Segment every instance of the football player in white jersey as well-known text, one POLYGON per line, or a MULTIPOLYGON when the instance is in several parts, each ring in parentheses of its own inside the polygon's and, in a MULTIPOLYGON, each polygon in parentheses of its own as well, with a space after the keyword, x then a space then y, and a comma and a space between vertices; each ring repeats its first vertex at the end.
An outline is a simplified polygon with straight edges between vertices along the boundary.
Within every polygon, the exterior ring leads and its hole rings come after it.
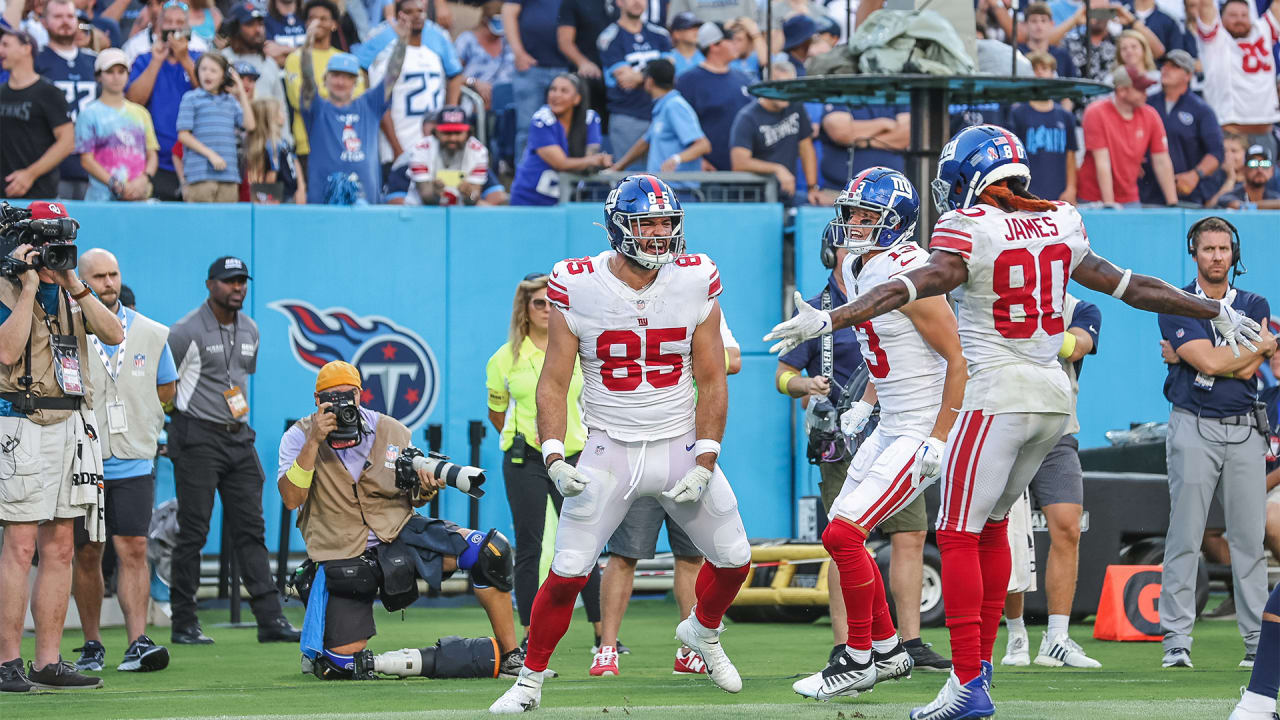
POLYGON ((855 326, 919 299, 954 291, 959 304, 959 334, 969 373, 960 416, 949 434, 942 460, 943 476, 936 537, 942 554, 942 587, 954 663, 953 672, 934 701, 909 713, 912 720, 954 720, 989 717, 994 711, 989 692, 992 651, 1004 603, 1010 568, 1006 515, 1064 429, 1070 409, 1070 387, 1056 360, 1064 327, 1062 312, 1068 278, 1144 310, 1209 319, 1224 342, 1234 348, 1260 339, 1259 326, 1230 307, 1230 302, 1197 297, 1152 277, 1121 270, 1091 251, 1079 213, 1070 205, 1038 199, 1026 190, 1030 177, 1024 146, 1011 132, 997 126, 981 125, 960 130, 943 149, 932 190, 941 215, 931 237, 929 262, 878 286, 829 313, 801 304, 799 315, 775 327, 766 338, 779 341, 771 351, 784 351, 802 341, 837 328, 855 326))
MULTIPOLYGON (((916 498, 939 474, 945 441, 962 399, 967 372, 957 333, 956 319, 944 296, 919 299, 855 327, 871 379, 862 398, 841 416, 842 431, 851 436, 864 428, 877 400, 881 406, 881 422, 857 450, 840 494, 834 502, 822 541, 836 563, 848 620, 846 651, 833 657, 825 669, 792 685, 796 693, 825 701, 835 696, 855 696, 870 689, 876 682, 910 676, 913 663, 893 626, 879 569, 864 545, 869 533, 916 498)), ((853 178, 835 201, 837 236, 848 251, 842 269, 849 298, 854 300, 884 282, 927 263, 928 253, 912 241, 921 203, 917 193, 903 173, 885 167, 871 167, 853 178)))
POLYGON ((710 680, 729 693, 741 691, 741 678, 719 643, 722 618, 749 572, 750 550, 733 491, 716 464, 727 411, 725 361, 717 300, 722 288, 716 265, 705 255, 684 255, 683 211, 670 186, 652 175, 627 176, 610 194, 604 209, 611 249, 596 256, 561 261, 552 271, 547 296, 553 305, 545 363, 538 385, 538 431, 549 476, 565 497, 551 569, 534 602, 526 662, 516 683, 489 708, 493 714, 517 713, 537 708, 547 661, 569 625, 575 599, 607 541, 636 497, 653 496, 707 559, 697 578, 695 610, 675 628, 677 639, 703 657, 710 680), (575 360, 580 358, 584 384, 581 400, 589 435, 577 469, 564 461, 566 395, 575 360))

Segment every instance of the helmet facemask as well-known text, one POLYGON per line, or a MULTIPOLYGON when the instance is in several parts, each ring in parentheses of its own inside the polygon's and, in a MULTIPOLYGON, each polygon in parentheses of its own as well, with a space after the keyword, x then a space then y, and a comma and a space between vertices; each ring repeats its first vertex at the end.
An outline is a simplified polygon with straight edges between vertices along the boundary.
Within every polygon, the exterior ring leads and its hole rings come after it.
POLYGON ((667 209, 636 213, 628 213, 616 212, 612 214, 612 221, 621 234, 622 239, 617 247, 619 251, 643 267, 652 270, 673 262, 684 253, 685 241, 683 230, 683 220, 684 214, 682 209, 667 209), (669 235, 646 236, 642 234, 640 226, 641 219, 668 217, 672 218, 672 229, 669 235), (665 252, 655 254, 644 251, 644 247, 654 240, 665 240, 665 252))
POLYGON ((835 203, 836 219, 833 224, 842 231, 833 243, 834 247, 842 247, 852 254, 861 255, 881 247, 878 241, 882 230, 896 228, 902 221, 897 212, 892 208, 842 195, 835 203), (852 215, 855 209, 869 211, 878 215, 874 223, 853 222, 852 215), (863 231, 863 237, 855 237, 852 231, 863 231))

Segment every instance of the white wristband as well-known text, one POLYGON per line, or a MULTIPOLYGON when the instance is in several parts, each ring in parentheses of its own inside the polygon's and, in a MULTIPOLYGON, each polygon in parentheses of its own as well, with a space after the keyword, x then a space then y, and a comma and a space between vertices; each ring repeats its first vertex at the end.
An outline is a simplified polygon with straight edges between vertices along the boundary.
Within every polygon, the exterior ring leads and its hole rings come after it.
POLYGON ((679 153, 672 155, 669 159, 673 161, 677 166, 684 163, 679 153))
POLYGON ((721 446, 719 442, 709 439, 698 439, 694 445, 694 454, 695 458, 705 453, 713 453, 718 456, 721 450, 721 446))
POLYGON ((1132 275, 1132 270, 1127 268, 1124 272, 1122 277, 1115 290, 1112 292, 1112 296, 1121 300, 1123 295, 1127 289, 1132 275))
POLYGON ((565 457, 565 447, 563 441, 556 439, 547 439, 542 442, 541 446, 544 463, 546 463, 548 457, 557 454, 565 457))
POLYGON ((907 303, 914 302, 917 298, 917 290, 913 283, 904 273, 895 277, 899 280, 906 286, 908 293, 908 299, 907 303))

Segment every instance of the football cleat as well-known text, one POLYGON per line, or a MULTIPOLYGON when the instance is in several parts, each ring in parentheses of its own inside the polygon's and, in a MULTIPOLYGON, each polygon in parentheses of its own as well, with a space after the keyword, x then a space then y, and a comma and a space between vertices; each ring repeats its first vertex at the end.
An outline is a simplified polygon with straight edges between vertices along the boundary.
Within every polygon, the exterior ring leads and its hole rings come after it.
POLYGON ((822 689, 823 675, 821 671, 800 679, 793 683, 793 691, 802 696, 812 699, 818 699, 818 692, 822 689))
POLYGON ((987 689, 987 681, 982 673, 964 685, 960 683, 953 671, 934 700, 926 706, 914 708, 909 714, 910 720, 978 720, 994 716, 995 709, 987 689))
POLYGON ((525 668, 520 671, 519 679, 498 699, 489 708, 490 714, 516 714, 530 711, 539 707, 542 683, 542 673, 525 668))
POLYGON ((909 679, 914 665, 914 661, 900 640, 892 650, 882 654, 873 650, 872 659, 876 668, 876 683, 890 680, 909 679))
POLYGON ((706 674, 706 664, 697 653, 687 648, 681 647, 676 652, 674 663, 673 674, 706 674))
POLYGON ((676 627, 676 639, 699 655, 705 663, 709 677, 719 687, 727 692, 736 693, 741 691, 742 682, 738 672, 726 654, 719 640, 719 636, 723 629, 723 625, 717 629, 709 629, 702 626, 693 612, 676 627))
POLYGON ((1247 688, 1242 687, 1240 700, 1229 716, 1227 720, 1280 720, 1280 715, 1276 712, 1274 699, 1246 692, 1247 688), (1259 707, 1248 707, 1253 704, 1259 707))
POLYGON ((1030 665, 1031 661, 1029 654, 1029 638, 1025 632, 1011 632, 1008 637, 1005 654, 1001 661, 1001 665, 1024 667, 1030 665))
POLYGON ((1081 647, 1064 632, 1055 638, 1050 638, 1046 632, 1043 638, 1038 654, 1034 661, 1036 665, 1047 667, 1058 667, 1067 666, 1077 668, 1101 668, 1101 663, 1087 656, 1081 647))
POLYGON ((1193 668, 1189 649, 1185 648, 1172 648, 1165 651, 1162 661, 1162 667, 1166 668, 1177 667, 1193 668))
POLYGON ((592 665, 589 669, 589 674, 596 677, 607 676, 616 676, 620 675, 618 663, 618 654, 614 646, 601 646, 600 651, 595 654, 592 665))
POLYGON ((985 686, 989 694, 993 684, 994 667, 989 661, 983 660, 980 661, 981 667, 981 675, 984 680, 985 686))
POLYGON ((933 651, 931 643, 922 643, 918 641, 909 645, 904 642, 904 646, 913 659, 913 669, 934 672, 950 672, 952 665, 950 660, 933 651))
POLYGON ((838 696, 855 697, 861 692, 868 692, 873 688, 877 680, 877 668, 875 663, 870 659, 861 663, 857 662, 847 652, 838 656, 821 672, 822 682, 814 698, 824 702, 838 696))

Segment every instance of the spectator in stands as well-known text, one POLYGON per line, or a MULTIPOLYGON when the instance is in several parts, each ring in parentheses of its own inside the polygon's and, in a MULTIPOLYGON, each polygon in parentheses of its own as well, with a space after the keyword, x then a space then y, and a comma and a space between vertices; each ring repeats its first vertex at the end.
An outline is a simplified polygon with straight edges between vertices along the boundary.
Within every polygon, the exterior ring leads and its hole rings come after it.
POLYGON ((1249 147, 1245 158, 1244 181, 1234 189, 1221 196, 1218 201, 1218 207, 1233 209, 1280 209, 1280 193, 1268 186, 1274 174, 1273 155, 1270 148, 1256 144, 1249 147))
POLYGON ((305 38, 305 26, 298 14, 301 4, 300 0, 269 0, 266 4, 267 10, 264 25, 266 39, 264 52, 282 67, 289 53, 301 45, 305 38))
POLYGON ((1133 68, 1145 75, 1152 81, 1151 91, 1154 92, 1160 81, 1160 72, 1156 69, 1155 60, 1146 39, 1141 33, 1131 29, 1122 31, 1116 40, 1117 48, 1117 65, 1126 68, 1133 68))
POLYGON ((784 38, 783 50, 786 55, 786 59, 794 66, 797 78, 806 76, 805 63, 809 56, 809 51, 812 40, 817 30, 817 26, 813 19, 806 15, 795 15, 785 20, 782 27, 784 38))
MULTIPOLYGON (((308 36, 313 25, 317 28, 311 40, 312 73, 322 77, 326 74, 329 61, 341 51, 336 47, 335 42, 340 14, 338 7, 330 0, 307 0, 304 11, 308 36)), ((287 99, 290 107, 294 109, 292 132, 298 157, 308 157, 310 152, 310 144, 302 114, 300 93, 302 84, 301 61, 302 53, 300 48, 288 56, 284 65, 287 99)), ((352 99, 358 98, 365 90, 364 79, 358 76, 353 92, 352 99)), ((327 81, 316 89, 321 99, 329 100, 327 81)), ((324 190, 311 188, 311 193, 324 190)))
POLYGON ((267 38, 264 14, 255 6, 245 1, 230 10, 228 45, 219 51, 234 66, 243 63, 253 67, 257 75, 252 93, 246 86, 246 91, 250 100, 258 98, 275 98, 283 105, 286 101, 283 71, 279 64, 266 53, 267 38))
POLYGON ((119 46, 123 39, 119 23, 113 18, 99 14, 94 6, 93 0, 72 0, 79 23, 78 30, 83 31, 83 36, 87 38, 92 49, 99 47, 108 47, 119 46))
MULTIPOLYGON (((585 81, 589 106, 600 114, 604 125, 608 125, 607 90, 603 75, 601 55, 597 40, 609 25, 620 16, 615 2, 601 2, 597 0, 562 0, 559 9, 556 28, 558 48, 576 70, 576 74, 585 81)), ((659 23, 653 18, 649 18, 650 22, 659 23)))
POLYGON ((403 205, 475 205, 480 201, 487 182, 489 152, 472 134, 472 123, 465 110, 458 105, 447 105, 423 123, 432 126, 431 132, 408 149, 403 157, 404 162, 398 159, 391 173, 395 176, 397 166, 410 182, 405 188, 403 205))
MULTIPOLYGON (((516 113, 516 136, 515 157, 523 158, 534 115, 546 100, 551 83, 558 76, 567 72, 568 61, 560 51, 556 31, 561 0, 505 0, 501 15, 506 39, 512 48, 516 71, 512 81, 516 113)), ((589 98, 584 86, 577 89, 583 98, 589 98)))
POLYGON ((1275 39, 1280 32, 1280 3, 1274 3, 1256 19, 1250 19, 1251 4, 1243 0, 1228 0, 1223 4, 1220 17, 1217 4, 1206 0, 1200 3, 1195 22, 1200 41, 1200 58, 1204 72, 1204 98, 1217 115, 1224 131, 1246 135, 1251 144, 1261 144, 1275 152, 1276 144, 1270 126, 1280 120, 1280 98, 1277 94, 1274 52, 1275 39))
POLYGON ((711 151, 711 144, 703 132, 697 114, 674 86, 674 67, 669 60, 658 59, 650 62, 645 69, 644 89, 654 101, 653 118, 648 130, 613 166, 613 170, 621 172, 641 157, 647 157, 645 168, 648 173, 693 172, 701 170, 699 159, 711 151))
POLYGON ((705 57, 702 63, 678 78, 676 88, 697 114, 703 132, 712 145, 706 157, 710 170, 728 171, 732 165, 730 157, 730 139, 732 127, 739 110, 752 102, 746 88, 754 82, 750 77, 730 68, 729 64, 734 58, 735 48, 719 23, 706 21, 698 31, 698 43, 705 57))
POLYGON ((684 12, 672 18, 669 29, 673 48, 665 55, 673 64, 677 78, 686 71, 697 66, 705 59, 698 46, 697 40, 698 30, 702 23, 692 12, 684 12))
MULTIPOLYGON (((1167 137, 1177 193, 1180 201, 1202 205, 1213 191, 1209 178, 1219 167, 1223 154, 1223 135, 1214 112, 1200 97, 1189 91, 1190 81, 1194 74, 1194 59, 1184 49, 1174 49, 1166 54, 1161 70, 1161 91, 1148 96, 1148 103, 1161 117, 1167 137)), ((1159 204, 1161 195, 1152 171, 1147 167, 1140 182, 1140 196, 1143 203, 1159 204)))
POLYGON ((283 103, 270 97, 252 101, 255 129, 247 134, 244 144, 245 177, 250 187, 250 201, 273 204, 289 200, 300 205, 306 203, 306 187, 304 178, 300 174, 296 156, 286 136, 287 121, 283 103))
MULTIPOLYGON (((137 29, 122 47, 131 64, 143 54, 153 51, 158 42, 165 40, 163 23, 167 0, 149 0, 146 7, 145 16, 151 19, 147 26, 137 29)), ((207 51, 208 45, 204 39, 191 36, 188 31, 187 36, 189 52, 197 54, 207 51)), ((182 22, 181 27, 186 28, 186 14, 180 7, 174 6, 174 17, 169 21, 177 27, 177 16, 181 15, 182 22)))
POLYGON ((510 83, 514 69, 514 58, 510 45, 506 40, 500 13, 502 0, 490 0, 482 6, 480 20, 475 28, 462 33, 455 39, 455 51, 461 64, 465 84, 484 97, 486 109, 492 109, 493 89, 495 85, 510 83))
POLYGON ((95 60, 96 77, 102 88, 101 95, 79 114, 75 122, 75 142, 79 160, 90 179, 84 200, 92 201, 143 201, 151 196, 151 178, 156 173, 159 147, 149 113, 140 105, 126 100, 123 93, 129 77, 127 58, 123 51, 114 48, 105 50, 95 60))
POLYGON ((197 86, 195 64, 202 54, 190 48, 190 32, 187 26, 187 8, 174 0, 165 4, 160 16, 160 36, 149 52, 144 52, 133 61, 126 95, 129 100, 147 108, 151 116, 159 147, 158 168, 153 183, 153 196, 160 200, 171 201, 182 200, 181 189, 172 158, 172 150, 177 141, 177 116, 180 100, 185 93, 197 86))
MULTIPOLYGON (((730 136, 731 170, 776 176, 783 202, 789 206, 800 204, 800 198, 796 197, 797 182, 793 171, 799 162, 806 179, 808 204, 820 204, 822 200, 818 181, 816 156, 810 131, 810 125, 802 103, 776 100, 762 97, 739 110, 734 120, 730 136)), ((794 71, 789 63, 778 62, 771 67, 771 80, 782 80, 794 77, 794 71)))
POLYGON ((644 135, 650 124, 653 100, 644 87, 645 65, 673 49, 666 29, 643 20, 647 5, 646 0, 618 0, 619 19, 604 30, 598 41, 608 99, 607 107, 610 119, 608 134, 611 147, 618 153, 630 148, 644 135))
MULTIPOLYGON (((232 67, 240 77, 242 86, 245 88, 246 94, 251 100, 254 98, 258 82, 260 75, 255 67, 247 63, 242 62, 233 64, 232 67)), ((283 85, 281 85, 281 91, 283 94, 283 85)))
MULTIPOLYGON (((1137 19, 1143 23, 1160 42, 1164 49, 1165 56, 1174 49, 1190 50, 1189 46, 1195 42, 1188 37, 1182 24, 1157 6, 1156 0, 1127 0, 1126 4, 1137 19)), ((1180 1, 1177 6, 1183 7, 1180 1)), ((1155 58, 1160 59, 1162 55, 1155 58)))
MULTIPOLYGON (((1074 203, 1077 195, 1077 168, 1076 159, 1077 145, 1075 116, 1058 102, 1050 100, 1014 104, 1010 112, 1010 128, 1022 141, 1028 155, 1027 162, 1032 171, 1030 191, 1039 197, 1074 203)), ((1037 77, 1052 78, 1056 73, 1056 59, 1048 53, 1035 52, 1028 58, 1037 77)))
MULTIPOLYGON (((396 23, 408 28, 407 50, 399 78, 389 84, 393 86, 388 114, 381 119, 380 159, 385 167, 423 138, 423 120, 447 104, 457 105, 465 79, 459 59, 447 34, 435 23, 428 24, 426 17, 426 0, 395 0, 396 23)), ((392 46, 381 52, 367 73, 371 84, 378 84, 385 77, 390 56, 394 51, 392 46)))
POLYGON ((253 131, 256 126, 249 99, 234 70, 230 68, 226 59, 215 53, 206 53, 197 63, 198 88, 185 94, 180 103, 176 123, 178 138, 184 147, 184 199, 188 202, 206 202, 233 203, 238 201, 241 173, 237 153, 237 130, 253 131))
POLYGON ((1116 38, 1109 29, 1111 18, 1122 18, 1120 22, 1126 26, 1136 24, 1136 19, 1122 6, 1109 4, 1108 0, 1087 0, 1068 21, 1058 26, 1050 36, 1050 44, 1062 43, 1070 55, 1073 65, 1077 68, 1080 77, 1104 82, 1116 61, 1117 51, 1116 38))
MULTIPOLYGON (((97 97, 98 86, 94 78, 94 53, 77 48, 78 24, 74 2, 70 0, 50 0, 45 7, 44 25, 49 35, 49 43, 35 58, 35 72, 65 93, 71 119, 74 123, 80 111, 97 97)), ((59 166, 60 177, 56 196, 61 199, 79 200, 84 199, 89 177, 81 166, 77 155, 71 153, 59 166)))
POLYGON ((840 27, 829 17, 825 15, 815 16, 816 31, 810 46, 810 57, 819 55, 831 50, 838 43, 841 33, 840 27))
POLYGON ((1141 206, 1137 184, 1144 158, 1149 153, 1164 204, 1171 206, 1178 202, 1165 131, 1158 112, 1146 103, 1146 90, 1153 83, 1145 75, 1131 68, 1117 68, 1110 74, 1115 95, 1095 100, 1085 109, 1082 122, 1086 156, 1079 173, 1079 201, 1084 202, 1100 202, 1107 207, 1137 207, 1141 206))
POLYGON ((555 205, 559 201, 561 190, 558 173, 563 172, 588 172, 607 167, 612 163, 611 155, 601 152, 602 139, 599 116, 586 105, 584 82, 575 75, 564 73, 553 80, 546 94, 546 104, 535 113, 528 131, 528 142, 517 168, 511 191, 510 204, 515 205, 555 205))
POLYGON ((820 124, 819 140, 821 148, 819 165, 824 204, 830 205, 852 177, 862 170, 874 166, 883 166, 902 171, 906 164, 902 153, 907 147, 909 138, 910 116, 906 108, 890 105, 867 105, 851 106, 826 104, 820 124))
POLYGON ((50 198, 55 196, 59 181, 59 165, 74 149, 74 133, 64 93, 34 71, 35 40, 25 30, 6 30, 0 40, 0 60, 9 77, 0 88, 0 182, 4 183, 0 198, 50 198))
POLYGON ((666 11, 667 16, 673 18, 677 15, 684 12, 691 12, 700 20, 704 22, 713 22, 728 23, 740 17, 756 17, 759 13, 758 6, 756 0, 669 0, 666 11))
POLYGON ((764 35, 755 21, 748 17, 740 17, 725 27, 734 47, 734 59, 729 66, 755 80, 761 79, 761 68, 769 61, 764 35))
POLYGON ((1243 180, 1246 150, 1248 142, 1245 136, 1234 133, 1223 133, 1223 160, 1216 172, 1205 180, 1213 192, 1205 202, 1204 207, 1214 208, 1218 207, 1218 200, 1224 195, 1236 189, 1243 180))
POLYGON ((319 94, 314 71, 313 44, 326 33, 324 21, 318 20, 309 25, 305 43, 300 51, 301 82, 299 112, 305 124, 307 133, 314 141, 307 166, 307 203, 312 204, 376 204, 380 201, 381 175, 376 151, 379 126, 399 77, 407 50, 408 24, 399 22, 395 27, 398 39, 391 52, 383 80, 358 97, 355 96, 360 70, 358 60, 349 53, 334 54, 327 63, 324 76, 328 99, 319 94), (358 178, 359 187, 352 187, 349 178, 353 175, 358 178))
POLYGON ((193 36, 202 38, 206 43, 212 44, 217 30, 222 22, 223 18, 221 13, 212 0, 170 0, 165 4, 176 3, 182 5, 189 5, 189 23, 193 36))

